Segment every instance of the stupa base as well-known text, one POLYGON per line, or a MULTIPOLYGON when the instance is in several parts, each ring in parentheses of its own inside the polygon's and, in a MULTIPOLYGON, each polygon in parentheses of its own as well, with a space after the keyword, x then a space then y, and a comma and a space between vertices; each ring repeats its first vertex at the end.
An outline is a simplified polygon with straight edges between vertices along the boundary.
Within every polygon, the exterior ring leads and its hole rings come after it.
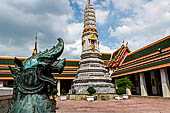
MULTIPOLYGON (((95 100, 109 100, 114 99, 114 97, 115 93, 97 93, 99 94, 94 94, 95 100)), ((68 99, 71 100, 86 100, 86 98, 87 94, 68 94, 68 99)))

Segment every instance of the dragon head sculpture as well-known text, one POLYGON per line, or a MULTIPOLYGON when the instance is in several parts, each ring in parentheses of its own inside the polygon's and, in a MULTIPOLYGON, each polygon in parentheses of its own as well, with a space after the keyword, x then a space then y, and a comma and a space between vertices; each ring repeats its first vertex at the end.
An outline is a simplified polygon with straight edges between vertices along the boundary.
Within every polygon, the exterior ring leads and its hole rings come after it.
POLYGON ((23 61, 20 60, 16 58, 14 60, 15 68, 9 66, 9 68, 14 77, 14 81, 15 81, 19 90, 24 93, 32 93, 39 92, 45 86, 48 84, 50 84, 54 86, 56 85, 56 81, 53 76, 52 73, 62 73, 63 69, 64 71, 65 62, 65 58, 63 59, 58 59, 58 58, 62 53, 64 49, 64 41, 60 38, 57 40, 59 41, 58 44, 49 50, 46 50, 30 57, 23 61))

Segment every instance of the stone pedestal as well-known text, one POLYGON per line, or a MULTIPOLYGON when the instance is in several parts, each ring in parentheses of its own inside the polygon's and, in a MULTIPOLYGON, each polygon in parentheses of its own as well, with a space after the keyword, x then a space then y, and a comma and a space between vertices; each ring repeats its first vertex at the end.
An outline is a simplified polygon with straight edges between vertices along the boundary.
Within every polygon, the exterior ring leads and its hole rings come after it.
MULTIPOLYGON (((112 94, 106 93, 108 94, 104 93, 105 94, 102 93, 100 94, 94 94, 93 96, 98 100, 109 100, 114 99, 115 95, 116 94, 110 93, 112 94)), ((68 99, 71 100, 86 100, 86 98, 87 94, 68 94, 68 99)))

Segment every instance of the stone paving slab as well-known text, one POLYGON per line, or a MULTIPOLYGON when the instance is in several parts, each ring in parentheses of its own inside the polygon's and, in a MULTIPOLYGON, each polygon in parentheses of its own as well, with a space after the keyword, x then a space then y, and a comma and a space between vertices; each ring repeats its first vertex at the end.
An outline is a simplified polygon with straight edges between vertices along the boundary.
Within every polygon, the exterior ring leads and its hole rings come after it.
POLYGON ((159 99, 141 98, 133 97, 133 98, 126 100, 117 100, 101 101, 88 102, 84 100, 80 101, 76 101, 72 100, 60 101, 58 98, 57 100, 58 102, 57 107, 60 108, 56 110, 56 113, 170 113, 170 100, 159 99))

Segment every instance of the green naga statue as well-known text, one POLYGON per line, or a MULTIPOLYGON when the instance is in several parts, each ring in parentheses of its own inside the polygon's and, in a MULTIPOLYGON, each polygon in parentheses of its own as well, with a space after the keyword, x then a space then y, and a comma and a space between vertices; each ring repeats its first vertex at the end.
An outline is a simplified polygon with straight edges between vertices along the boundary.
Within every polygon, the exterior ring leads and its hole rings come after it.
POLYGON ((16 58, 14 60, 15 68, 9 66, 9 68, 14 78, 13 100, 9 109, 7 113, 51 113, 55 111, 52 107, 52 102, 49 97, 49 93, 48 89, 50 85, 50 88, 56 87, 56 84, 57 80, 55 80, 52 74, 53 72, 58 73, 62 73, 63 70, 65 65, 65 59, 58 59, 58 58, 62 53, 64 49, 64 41, 60 38, 58 39, 59 43, 51 49, 43 52, 39 52, 38 54, 34 55, 23 61, 20 60, 16 58))

